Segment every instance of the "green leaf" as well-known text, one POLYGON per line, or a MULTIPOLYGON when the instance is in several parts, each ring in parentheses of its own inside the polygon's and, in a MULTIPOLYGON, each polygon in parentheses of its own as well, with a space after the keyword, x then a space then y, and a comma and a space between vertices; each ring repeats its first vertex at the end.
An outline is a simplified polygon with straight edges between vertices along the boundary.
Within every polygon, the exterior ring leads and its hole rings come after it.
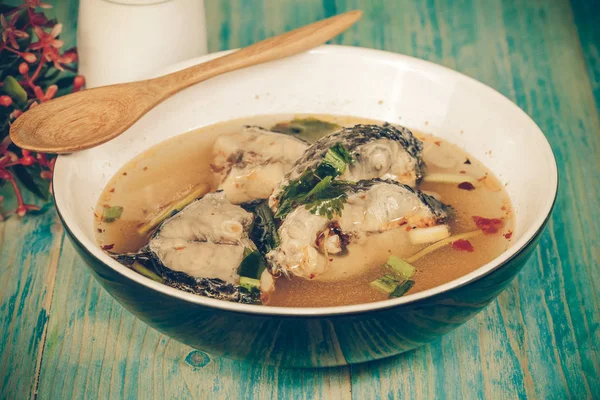
POLYGON ((19 181, 31 192, 36 196, 46 201, 50 199, 51 195, 50 190, 50 181, 46 180, 41 177, 42 168, 37 164, 26 167, 19 165, 13 166, 11 169, 19 181))
POLYGON ((271 128, 272 131, 296 136, 300 137, 310 142, 313 142, 325 135, 335 131, 341 128, 339 125, 314 118, 308 117, 310 118, 297 118, 287 122, 282 122, 275 125, 271 128))
POLYGON ((314 196, 318 196, 325 192, 330 186, 333 178, 331 176, 327 176, 324 178, 319 182, 308 192, 307 197, 314 196))
POLYGON ((297 206, 306 196, 319 182, 321 180, 311 169, 307 169, 299 178, 290 182, 283 188, 279 198, 280 203, 277 211, 275 215, 276 218, 283 218, 297 206))
POLYGON ((72 87, 75 76, 73 73, 67 72, 63 72, 60 79, 57 80, 53 83, 58 86, 59 90, 64 89, 68 89, 69 91, 72 87))
POLYGON ((5 14, 5 15, 10 12, 15 10, 18 7, 12 6, 10 6, 6 4, 0 4, 0 14, 5 14))
POLYGON ((341 215, 346 199, 346 195, 338 197, 329 199, 316 200, 313 202, 306 205, 306 208, 313 214, 321 216, 325 216, 329 219, 331 219, 336 215, 341 215))
POLYGON ((323 160, 315 170, 307 169, 301 176, 284 187, 279 197, 280 204, 276 216, 281 219, 299 205, 305 204, 310 211, 318 215, 327 215, 330 220, 336 214, 340 215, 347 198, 344 193, 346 182, 340 185, 332 180, 345 172, 347 165, 354 161, 351 155, 342 144, 337 143, 328 150, 323 160))
POLYGON ((109 223, 113 222, 121 217, 123 211, 123 207, 119 206, 113 206, 111 207, 105 207, 103 211, 103 221, 107 223, 109 223))
POLYGON ((410 289, 414 286, 415 282, 411 280, 407 280, 398 285, 392 293, 390 293, 390 297, 400 297, 407 293, 410 289))
POLYGON ((354 162, 352 155, 348 151, 341 143, 337 143, 329 149, 326 154, 324 159, 324 163, 331 165, 335 170, 338 176, 344 173, 348 164, 350 164, 354 162))
POLYGON ((391 275, 387 274, 370 283, 371 286, 383 292, 383 293, 390 294, 395 291, 398 286, 399 282, 391 275))
POLYGON ((55 68, 48 68, 42 78, 47 86, 53 84, 61 73, 61 71, 55 68))
POLYGON ((250 278, 255 279, 259 279, 262 273, 266 267, 266 264, 262 256, 258 251, 247 248, 244 251, 244 257, 238 268, 238 274, 242 277, 250 278))
POLYGON ((347 182, 332 181, 332 177, 328 176, 316 185, 309 193, 305 201, 306 207, 311 213, 322 216, 327 216, 328 219, 332 219, 336 215, 340 215, 344 207, 344 204, 347 200, 347 196, 345 192, 348 186, 347 182))
POLYGON ((406 261, 400 258, 394 256, 390 256, 387 261, 386 267, 394 272, 404 279, 410 279, 414 274, 417 269, 406 261))
POLYGON ((6 93, 18 104, 16 105, 22 106, 26 103, 27 99, 27 93, 13 76, 7 76, 4 80, 4 84, 3 88, 6 93))
POLYGON ((261 287, 260 286, 260 282, 258 279, 254 279, 245 277, 241 276, 243 277, 240 277, 239 285, 251 291, 252 289, 261 287))
POLYGON ((9 75, 12 71, 16 71, 17 67, 19 63, 19 58, 16 54, 6 51, 2 51, 0 54, 0 80, 4 80, 5 77, 9 75))

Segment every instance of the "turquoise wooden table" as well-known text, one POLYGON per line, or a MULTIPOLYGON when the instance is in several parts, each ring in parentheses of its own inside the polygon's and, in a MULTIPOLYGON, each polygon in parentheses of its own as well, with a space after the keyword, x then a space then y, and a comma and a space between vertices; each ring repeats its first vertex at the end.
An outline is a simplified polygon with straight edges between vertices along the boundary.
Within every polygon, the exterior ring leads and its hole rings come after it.
MULTIPOLYGON (((557 206, 538 251, 504 293, 473 320, 429 345, 395 358, 349 367, 318 370, 286 370, 211 357, 159 334, 122 309, 94 280, 69 243, 54 212, 0 223, 0 397, 8 399, 125 398, 355 398, 447 398, 452 399, 507 398, 574 399, 600 398, 600 140, 600 2, 593 0, 426 0, 332 0, 280 1, 206 0, 211 51, 242 46, 332 14, 355 8, 365 10, 363 21, 334 42, 384 49, 430 60, 468 74, 501 91, 532 116, 546 134, 558 159, 561 182, 557 206)), ((78 1, 55 0, 53 12, 65 23, 64 40, 73 45, 78 1)))

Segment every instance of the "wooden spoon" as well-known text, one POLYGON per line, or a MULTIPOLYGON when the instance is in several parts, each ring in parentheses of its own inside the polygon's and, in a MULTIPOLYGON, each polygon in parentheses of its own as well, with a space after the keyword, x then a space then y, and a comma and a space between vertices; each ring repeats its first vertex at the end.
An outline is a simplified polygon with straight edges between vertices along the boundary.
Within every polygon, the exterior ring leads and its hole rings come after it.
POLYGON ((94 147, 114 138, 126 130, 151 109, 172 95, 192 85, 224 73, 297 54, 324 43, 344 31, 361 18, 363 12, 355 10, 326 19, 257 43, 222 57, 176 72, 161 77, 129 83, 119 84, 86 90, 42 103, 26 112, 14 121, 10 129, 10 135, 13 142, 23 149, 47 153, 68 153, 94 147))

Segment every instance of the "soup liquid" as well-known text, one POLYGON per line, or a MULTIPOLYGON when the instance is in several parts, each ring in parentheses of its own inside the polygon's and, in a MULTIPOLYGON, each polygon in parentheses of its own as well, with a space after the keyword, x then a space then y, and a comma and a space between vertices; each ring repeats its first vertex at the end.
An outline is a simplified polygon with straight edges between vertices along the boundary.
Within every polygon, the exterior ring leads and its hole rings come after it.
MULTIPOLYGON (((257 125, 269 128, 278 123, 297 118, 313 117, 343 126, 352 126, 359 123, 382 123, 362 118, 321 115, 271 115, 253 117, 224 122, 172 138, 148 150, 124 166, 110 181, 101 195, 94 213, 97 241, 104 249, 114 253, 135 252, 147 243, 148 237, 137 232, 139 228, 171 203, 185 196, 193 188, 201 184, 207 184, 215 191, 218 184, 211 169, 212 145, 220 133, 239 131, 245 125, 257 125), (102 221, 103 209, 113 206, 123 206, 121 217, 109 223, 102 221)), ((473 251, 458 250, 450 244, 412 263, 417 270, 411 279, 416 282, 409 294, 435 287, 469 273, 495 258, 508 248, 514 225, 510 202, 504 187, 485 166, 456 146, 439 138, 412 130, 424 143, 423 157, 427 166, 426 174, 439 173, 458 174, 477 179, 474 190, 460 189, 456 183, 421 183, 418 188, 436 196, 456 210, 456 216, 449 224, 452 235, 473 231, 477 229, 472 217, 501 218, 504 224, 498 233, 469 238, 473 251)), ((328 281, 325 275, 323 280, 307 280, 300 278, 280 278, 276 280, 276 287, 265 306, 320 307, 363 303, 389 299, 388 295, 372 287, 369 283, 389 272, 384 265, 390 255, 406 258, 429 245, 406 245, 406 230, 401 228, 370 236, 364 244, 349 244, 347 256, 333 258, 329 268, 348 271, 348 278, 328 281)), ((303 137, 312 142, 319 137, 303 137)))

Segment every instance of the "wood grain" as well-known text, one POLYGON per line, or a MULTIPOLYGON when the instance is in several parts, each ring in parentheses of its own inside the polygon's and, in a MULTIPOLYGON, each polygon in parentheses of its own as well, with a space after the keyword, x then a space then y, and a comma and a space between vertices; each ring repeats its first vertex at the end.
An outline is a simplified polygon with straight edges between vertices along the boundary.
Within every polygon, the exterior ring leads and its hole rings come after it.
POLYGON ((60 249, 63 241, 62 229, 53 211, 42 216, 30 218, 26 224, 14 219, 0 224, 0 399, 6 395, 19 393, 25 398, 31 397, 35 393, 42 356, 47 321, 49 317, 60 249))
MULTIPOLYGON (((546 134, 557 156, 561 181, 555 213, 535 255, 511 286, 476 318, 433 343, 399 357, 345 368, 318 370, 284 370, 211 357, 160 335, 127 313, 98 286, 68 243, 63 244, 54 284, 52 258, 61 249, 62 237, 49 234, 55 223, 50 215, 28 220, 23 226, 13 221, 0 225, 3 241, 0 257, 0 371, 10 375, 1 375, 0 398, 30 398, 40 369, 38 395, 39 399, 72 398, 387 398, 543 399, 598 398, 600 391, 600 234, 600 123, 598 114, 600 71, 598 52, 600 30, 591 1, 579 0, 530 1, 526 0, 429 0, 421 2, 406 0, 336 0, 206 1, 209 26, 209 48, 213 51, 247 45, 314 20, 359 7, 366 13, 361 22, 333 42, 392 50, 437 62, 472 76, 504 93, 532 116, 546 134), (47 326, 46 340, 36 327, 42 309, 48 314, 39 326, 47 326), (34 362, 41 357, 41 369, 34 362)), ((61 14, 76 1, 60 2, 61 14)))
POLYGON ((10 137, 13 143, 24 149, 39 152, 64 154, 91 148, 106 142, 120 135, 150 110, 174 94, 192 85, 225 73, 251 66, 283 58, 306 51, 322 44, 341 33, 362 17, 362 11, 353 10, 303 26, 253 44, 226 55, 160 77, 140 81, 117 84, 85 90, 48 101, 28 110, 10 126, 10 137))

